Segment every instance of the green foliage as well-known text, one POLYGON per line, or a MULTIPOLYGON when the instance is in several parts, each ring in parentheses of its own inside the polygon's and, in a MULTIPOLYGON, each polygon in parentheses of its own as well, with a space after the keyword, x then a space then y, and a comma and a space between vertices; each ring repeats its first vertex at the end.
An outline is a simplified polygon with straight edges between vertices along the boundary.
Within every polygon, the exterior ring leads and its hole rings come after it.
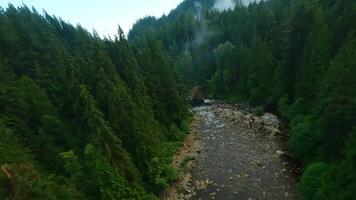
POLYGON ((148 42, 140 39, 149 37, 160 40, 174 61, 180 74, 187 76, 183 79, 188 86, 199 86, 208 92, 204 95, 223 100, 245 102, 257 107, 261 106, 269 112, 274 112, 280 115, 290 128, 289 146, 292 152, 302 163, 306 170, 302 180, 301 199, 353 199, 354 183, 354 170, 351 157, 346 152, 353 152, 356 142, 351 140, 352 144, 344 145, 350 139, 352 128, 356 122, 356 38, 355 34, 356 14, 356 2, 351 0, 319 1, 297 0, 290 1, 280 0, 261 1, 246 7, 239 5, 233 10, 219 12, 210 10, 214 1, 198 0, 186 0, 168 15, 158 19, 147 18, 138 22, 129 35, 130 42, 140 48, 148 42), (197 24, 193 34, 188 25, 197 24), (184 34, 174 34, 175 30, 185 30, 184 34), (191 12, 200 17, 190 18, 191 12), (201 4, 202 9, 198 9, 194 4, 201 4))
POLYGON ((16 200, 25 199, 33 200, 38 199, 84 199, 84 196, 71 185, 69 181, 62 184, 58 183, 55 176, 51 175, 47 177, 42 177, 32 164, 6 164, 1 166, 2 173, 5 173, 0 175, 0 184, 5 190, 6 195, 2 194, 0 196, 2 196, 6 199, 12 199, 16 200))
POLYGON ((222 44, 219 44, 217 48, 213 51, 218 68, 211 80, 210 86, 212 95, 216 96, 228 93, 237 85, 237 79, 235 71, 235 60, 233 59, 235 51, 235 46, 229 42, 226 42, 222 44))
POLYGON ((168 15, 161 18, 147 17, 138 21, 129 34, 128 42, 120 29, 116 39, 101 39, 95 34, 91 34, 80 26, 76 27, 48 14, 41 15, 25 6, 17 8, 11 5, 0 13, 0 135, 2 139, 0 143, 0 198, 7 199, 156 199, 152 193, 157 193, 177 178, 177 173, 170 167, 171 156, 179 146, 187 131, 189 114, 185 100, 183 79, 187 86, 201 86, 203 95, 235 101, 242 101, 280 114, 290 126, 290 148, 306 169, 301 182, 301 199, 352 199, 355 188, 355 136, 353 126, 356 122, 356 59, 356 38, 355 34, 356 14, 356 2, 348 0, 322 1, 295 0, 291 1, 273 0, 252 4, 248 7, 240 5, 233 10, 223 12, 211 11, 215 0, 199 0, 200 8, 195 0, 185 0, 168 15))
POLYGON ((289 145, 291 149, 294 153, 297 158, 301 160, 306 164, 309 162, 313 161, 317 154, 317 148, 319 144, 321 139, 320 137, 315 130, 314 125, 315 127, 315 120, 310 116, 297 116, 292 122, 293 125, 290 131, 290 138, 289 145))
POLYGON ((74 174, 79 172, 80 170, 81 172, 81 167, 79 161, 78 162, 78 157, 79 156, 75 155, 74 151, 70 151, 66 152, 63 152, 58 155, 63 159, 63 160, 65 164, 64 165, 65 170, 70 173, 74 174))
POLYGON ((257 116, 262 116, 264 113, 264 108, 260 106, 258 107, 256 107, 253 111, 253 113, 257 116))
POLYGON ((1 137, 0 144, 0 162, 1 164, 8 163, 21 163, 31 161, 32 158, 30 154, 27 149, 23 148, 18 139, 12 130, 7 128, 3 122, 4 121, 0 120, 0 139, 1 137))
POLYGON ((304 171, 303 176, 300 182, 299 189, 301 193, 302 195, 303 193, 302 199, 305 200, 312 200, 316 199, 316 194, 321 185, 321 183, 322 175, 328 170, 328 166, 324 163, 315 163, 310 165, 309 165, 307 169, 304 171))
POLYGON ((353 199, 356 187, 356 178, 355 165, 356 149, 355 145, 356 139, 356 129, 354 128, 351 132, 349 137, 346 143, 346 147, 344 152, 343 159, 331 167, 331 169, 325 173, 322 180, 322 184, 321 189, 317 194, 317 198, 322 199, 353 199))
POLYGON ((293 117, 303 114, 304 114, 304 107, 303 100, 300 98, 299 98, 294 102, 290 105, 289 106, 289 101, 287 96, 281 97, 278 103, 278 110, 281 115, 284 119, 292 121, 293 117))
MULTIPOLYGON (((0 145, 0 199, 155 199, 157 192, 175 179, 177 174, 170 166, 169 161, 183 138, 187 129, 186 120, 189 115, 185 101, 183 86, 172 62, 160 43, 151 38, 149 44, 139 50, 129 44, 121 30, 115 39, 101 39, 96 33, 92 34, 79 26, 75 27, 53 16, 46 14, 42 15, 24 6, 16 8, 10 4, 6 10, 0 10, 0 134, 1 138, 0 145), (166 144, 173 144, 170 151, 164 151, 166 144), (156 158, 165 163, 150 162, 156 158)), ((180 20, 190 19, 195 16, 188 14, 180 20)), ((194 29, 194 24, 187 23, 186 28, 194 29)))
POLYGON ((152 182, 150 187, 155 191, 158 192, 162 190, 162 189, 166 189, 173 181, 177 180, 178 176, 177 172, 171 165, 163 163, 158 159, 160 158, 153 158, 150 163, 150 167, 148 173, 151 178, 152 182))
POLYGON ((162 147, 162 155, 160 156, 162 161, 163 162, 167 164, 172 163, 172 159, 173 159, 172 155, 173 155, 178 151, 181 146, 183 141, 179 141, 181 142, 168 142, 163 144, 162 147))

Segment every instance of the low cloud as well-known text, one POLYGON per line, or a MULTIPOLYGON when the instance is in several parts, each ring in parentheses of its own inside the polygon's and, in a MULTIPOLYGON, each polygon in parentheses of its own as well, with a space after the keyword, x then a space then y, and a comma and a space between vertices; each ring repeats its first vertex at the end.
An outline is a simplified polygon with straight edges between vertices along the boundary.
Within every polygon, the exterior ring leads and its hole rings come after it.
POLYGON ((231 0, 216 0, 214 5, 213 8, 219 11, 223 11, 227 10, 232 9, 235 7, 236 3, 235 1, 231 0))
POLYGON ((246 6, 250 4, 250 3, 257 2, 257 3, 261 1, 262 0, 241 0, 241 3, 246 6))
POLYGON ((234 9, 234 8, 237 3, 241 3, 243 5, 248 6, 250 3, 262 1, 260 0, 216 0, 214 5, 213 8, 221 12, 223 11, 230 10, 234 9))

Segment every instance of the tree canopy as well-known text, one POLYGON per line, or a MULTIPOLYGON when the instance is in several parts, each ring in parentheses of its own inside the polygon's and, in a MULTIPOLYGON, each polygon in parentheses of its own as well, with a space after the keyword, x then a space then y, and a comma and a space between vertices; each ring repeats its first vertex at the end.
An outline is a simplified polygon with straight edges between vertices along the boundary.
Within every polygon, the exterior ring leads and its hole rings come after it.
POLYGON ((39 13, 24 6, 17 8, 11 5, 0 13, 0 168, 0 199, 155 199, 156 194, 177 178, 176 172, 169 166, 172 154, 181 142, 186 132, 189 114, 184 99, 183 87, 173 64, 159 41, 152 40, 146 47, 139 50, 129 44, 122 32, 115 39, 102 39, 79 26, 75 27, 54 16, 39 13))
POLYGON ((145 46, 141 35, 161 40, 169 54, 173 59, 182 78, 189 87, 202 88, 205 96, 229 101, 245 102, 254 106, 261 106, 267 111, 277 113, 290 126, 289 149, 302 164, 305 171, 300 184, 301 199, 353 199, 356 182, 354 164, 355 158, 350 155, 356 150, 353 138, 356 121, 356 48, 355 44, 356 2, 351 0, 314 1, 306 0, 271 0, 252 3, 247 6, 237 3, 234 9, 222 11, 214 10, 207 0, 186 0, 167 16, 152 20, 147 24, 144 18, 135 25, 129 35, 129 42, 137 46, 145 46), (185 25, 196 24, 193 29, 185 25))

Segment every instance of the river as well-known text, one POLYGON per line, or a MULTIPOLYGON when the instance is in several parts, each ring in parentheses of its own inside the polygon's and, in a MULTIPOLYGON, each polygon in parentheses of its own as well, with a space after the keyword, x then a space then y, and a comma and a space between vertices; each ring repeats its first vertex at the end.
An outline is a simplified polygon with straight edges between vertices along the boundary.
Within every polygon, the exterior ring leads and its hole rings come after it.
POLYGON ((193 110, 199 121, 195 128, 199 136, 200 149, 195 158, 194 164, 190 173, 190 179, 187 185, 189 187, 188 193, 179 195, 177 199, 197 199, 206 200, 210 199, 225 200, 291 200, 298 199, 297 190, 297 171, 296 166, 287 155, 285 145, 282 141, 282 137, 277 135, 272 137, 264 131, 256 128, 244 122, 236 122, 223 116, 217 112, 217 109, 230 111, 230 109, 221 109, 219 105, 209 105, 195 108, 193 110))

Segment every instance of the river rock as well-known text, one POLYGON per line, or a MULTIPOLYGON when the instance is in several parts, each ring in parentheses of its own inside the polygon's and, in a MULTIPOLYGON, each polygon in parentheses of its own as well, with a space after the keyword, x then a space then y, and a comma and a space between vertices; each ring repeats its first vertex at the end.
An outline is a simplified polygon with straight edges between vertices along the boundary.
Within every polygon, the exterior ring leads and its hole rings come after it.
POLYGON ((277 150, 276 153, 277 155, 281 156, 285 154, 285 152, 280 150, 277 150))

